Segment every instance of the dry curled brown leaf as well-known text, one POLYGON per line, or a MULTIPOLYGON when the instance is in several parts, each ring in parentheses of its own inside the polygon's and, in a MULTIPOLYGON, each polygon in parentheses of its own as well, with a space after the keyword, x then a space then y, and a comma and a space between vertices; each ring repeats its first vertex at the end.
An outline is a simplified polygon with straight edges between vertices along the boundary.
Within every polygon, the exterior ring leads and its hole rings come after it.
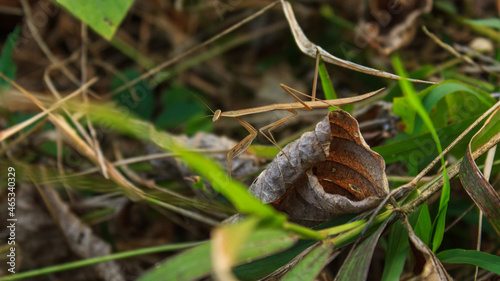
POLYGON ((383 54, 389 54, 394 51, 409 44, 413 39, 415 35, 417 27, 416 21, 419 16, 425 13, 429 13, 432 8, 433 0, 417 1, 413 0, 399 1, 377 0, 375 1, 369 1, 369 4, 362 5, 360 18, 357 29, 357 38, 363 40, 356 40, 359 42, 366 42, 383 54))
POLYGON ((326 118, 319 123, 314 131, 306 133, 299 139, 287 145, 261 174, 250 187, 251 192, 259 199, 265 203, 272 203, 279 210, 288 214, 291 220, 308 225, 314 224, 350 213, 358 213, 377 206, 389 191, 388 184, 385 173, 385 163, 382 157, 370 149, 361 135, 357 121, 344 110, 331 111, 326 118))
POLYGON ((443 265, 436 256, 427 246, 415 233, 405 218, 405 223, 408 230, 411 249, 414 256, 414 267, 413 271, 416 276, 411 280, 438 281, 453 280, 448 274, 445 269, 443 265))

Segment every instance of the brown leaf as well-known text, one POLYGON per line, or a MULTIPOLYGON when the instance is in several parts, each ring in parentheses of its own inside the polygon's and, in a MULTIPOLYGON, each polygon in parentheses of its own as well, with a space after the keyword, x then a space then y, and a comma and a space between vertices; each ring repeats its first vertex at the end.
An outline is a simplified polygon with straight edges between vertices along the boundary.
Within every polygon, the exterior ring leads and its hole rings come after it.
POLYGON ((249 189, 254 195, 265 203, 272 203, 279 210, 288 214, 291 220, 308 225, 315 224, 350 213, 358 213, 374 207, 382 200, 389 191, 385 171, 385 164, 382 157, 370 149, 361 135, 357 121, 345 111, 337 110, 329 113, 328 117, 319 123, 314 132, 306 133, 299 139, 286 146, 271 163, 266 170, 262 172, 249 189))
POLYGON ((417 1, 413 0, 400 1, 378 0, 369 1, 369 5, 363 5, 359 23, 356 29, 358 39, 356 40, 359 44, 368 43, 382 53, 387 55, 396 50, 409 44, 413 39, 415 35, 417 26, 416 21, 418 17, 422 14, 431 12, 432 6, 432 0, 417 1))
POLYGON ((442 264, 436 256, 419 237, 415 234, 413 230, 406 220, 406 225, 409 233, 409 237, 411 249, 415 258, 414 262, 415 264, 413 272, 417 275, 413 280, 422 280, 426 281, 443 280, 453 280, 448 274, 444 268, 442 264))

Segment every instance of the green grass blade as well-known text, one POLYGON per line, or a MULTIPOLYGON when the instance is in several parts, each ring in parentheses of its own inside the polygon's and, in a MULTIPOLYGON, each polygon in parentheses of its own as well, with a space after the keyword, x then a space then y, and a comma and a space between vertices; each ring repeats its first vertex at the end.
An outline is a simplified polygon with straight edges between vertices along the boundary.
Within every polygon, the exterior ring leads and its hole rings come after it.
POLYGON ((156 253, 177 250, 183 249, 196 246, 202 243, 208 243, 206 242, 193 242, 191 243, 186 243, 172 244, 139 249, 119 253, 115 253, 110 255, 99 257, 91 258, 79 261, 72 262, 43 268, 24 272, 18 272, 13 275, 5 277, 0 277, 1 281, 15 280, 39 276, 72 269, 78 268, 95 264, 102 262, 132 257, 140 255, 156 253))
POLYGON ((75 110, 87 112, 95 124, 109 124, 108 128, 113 129, 140 139, 147 140, 168 151, 178 154, 191 169, 208 179, 212 184, 215 190, 228 198, 239 211, 246 214, 253 214, 259 217, 273 220, 275 223, 282 224, 285 220, 285 216, 275 211, 271 206, 265 205, 249 194, 245 186, 229 177, 214 160, 204 157, 200 154, 188 151, 175 137, 163 131, 159 130, 150 123, 143 121, 139 119, 129 112, 123 112, 121 108, 117 108, 108 104, 102 105, 90 105, 86 107, 77 104, 73 104, 75 110))
POLYGON ((495 255, 490 254, 474 250, 453 249, 451 250, 447 250, 439 253, 437 256, 441 262, 446 263, 471 264, 487 270, 492 272, 496 274, 500 274, 500 257, 495 255))
POLYGON ((467 20, 468 23, 474 25, 478 26, 482 26, 496 29, 500 30, 500 18, 496 17, 496 18, 477 19, 471 20, 467 20))
POLYGON ((336 93, 333 86, 329 75, 324 62, 320 55, 319 61, 319 65, 318 69, 321 82, 324 93, 326 99, 336 99, 337 97, 336 93))
MULTIPOLYGON (((450 186, 444 159, 445 158, 441 157, 441 163, 443 170, 444 183, 441 194, 438 214, 434 222, 434 233, 432 247, 433 251, 437 250, 441 244, 444 235, 446 212, 450 194, 450 186)), ((441 153, 442 149, 440 141, 432 122, 415 91, 411 85, 406 79, 403 79, 398 81, 398 82, 410 104, 422 119, 424 123, 431 133, 439 153, 441 153)), ((392 62, 395 68, 397 74, 403 77, 407 77, 400 59, 397 55, 392 55, 392 62)))
POLYGON ((108 104, 82 106, 81 104, 73 103, 74 110, 84 112, 89 115, 93 122, 101 125, 107 124, 109 129, 114 129, 126 134, 131 135, 139 139, 150 141, 166 151, 176 153, 184 162, 191 169, 210 181, 214 190, 222 194, 237 208, 240 213, 251 215, 255 215, 271 222, 276 226, 280 226, 300 234, 304 237, 316 239, 323 239, 323 236, 308 228, 292 223, 286 223, 286 216, 276 211, 273 207, 264 204, 251 195, 243 184, 230 178, 226 172, 213 160, 205 157, 198 153, 188 151, 178 139, 167 133, 159 130, 150 123, 140 120, 128 112, 124 112, 122 108, 118 109, 108 104))

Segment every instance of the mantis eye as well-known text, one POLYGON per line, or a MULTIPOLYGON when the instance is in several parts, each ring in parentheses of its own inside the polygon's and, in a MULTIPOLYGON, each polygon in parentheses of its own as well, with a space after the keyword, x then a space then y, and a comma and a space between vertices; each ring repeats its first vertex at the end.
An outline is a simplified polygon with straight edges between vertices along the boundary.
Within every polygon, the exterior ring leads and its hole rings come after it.
POLYGON ((221 115, 221 110, 219 109, 215 111, 212 121, 215 123, 216 122, 220 119, 221 115))

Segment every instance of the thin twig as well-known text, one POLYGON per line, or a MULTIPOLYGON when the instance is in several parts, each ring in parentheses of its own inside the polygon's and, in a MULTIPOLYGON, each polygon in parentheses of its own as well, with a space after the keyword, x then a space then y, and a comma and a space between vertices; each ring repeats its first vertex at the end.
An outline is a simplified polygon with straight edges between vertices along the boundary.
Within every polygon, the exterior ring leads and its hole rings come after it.
POLYGON ((442 41, 434 34, 429 31, 428 30, 424 25, 422 28, 424 32, 427 35, 437 44, 450 53, 456 57, 461 59, 467 63, 474 66, 478 67, 485 72, 500 77, 500 74, 490 71, 489 69, 482 65, 477 63, 470 58, 461 54, 457 51, 451 46, 447 44, 442 41))
MULTIPOLYGON (((425 186, 420 189, 421 193, 418 197, 406 204, 403 208, 408 211, 414 210, 417 207, 429 199, 430 197, 441 189, 443 184, 443 175, 439 174, 433 182, 425 186)), ((498 133, 487 142, 475 150, 472 154, 473 159, 476 159, 485 153, 499 142, 500 142, 500 133, 498 133)), ((454 177, 458 174, 460 166, 462 160, 453 164, 448 170, 448 176, 450 179, 454 177)))
MULTIPOLYGON (((43 40, 40 35, 36 27, 33 22, 33 20, 31 8, 27 0, 21 0, 21 3, 25 12, 28 27, 31 33, 37 44, 45 55, 51 62, 53 64, 57 64, 60 62, 57 58, 51 51, 47 45, 43 40)), ((63 66, 60 71, 72 82, 77 86, 81 86, 80 82, 78 79, 67 67, 63 66)))

